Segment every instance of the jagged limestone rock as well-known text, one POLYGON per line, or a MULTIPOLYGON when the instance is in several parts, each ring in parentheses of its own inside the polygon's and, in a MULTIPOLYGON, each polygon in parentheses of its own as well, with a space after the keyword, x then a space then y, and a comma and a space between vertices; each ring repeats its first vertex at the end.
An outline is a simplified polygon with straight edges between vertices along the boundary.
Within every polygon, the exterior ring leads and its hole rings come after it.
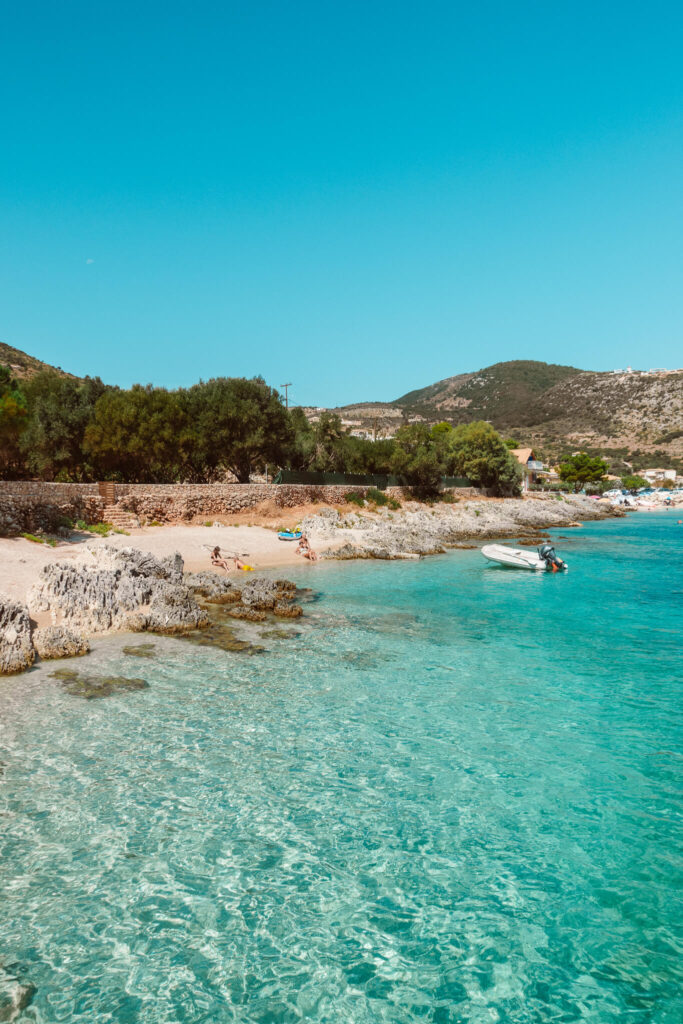
POLYGON ((254 622, 263 622, 266 618, 266 613, 263 611, 247 607, 241 606, 231 608, 227 614, 232 618, 254 622))
POLYGON ((33 642, 39 656, 44 660, 74 657, 84 655, 90 651, 90 645, 83 636, 64 626, 49 626, 35 631, 33 635, 33 642))
POLYGON ((95 549, 94 561, 89 564, 55 563, 44 566, 38 581, 29 593, 29 608, 36 612, 49 610, 56 625, 62 622, 89 632, 124 630, 176 633, 201 627, 207 620, 206 615, 196 602, 189 588, 177 580, 182 580, 182 560, 179 555, 161 561, 134 549, 115 550, 109 547, 95 549))
POLYGON ((211 571, 204 571, 197 573, 189 573, 184 576, 184 583, 194 592, 203 596, 213 603, 228 603, 240 601, 240 588, 236 586, 234 582, 226 577, 211 571))
POLYGON ((303 614, 303 610, 300 605, 292 603, 286 603, 282 601, 279 601, 274 604, 273 611, 274 615, 281 618, 298 618, 303 614))
POLYGON ((152 632, 167 634, 180 633, 208 625, 209 620, 207 615, 196 602, 192 593, 186 586, 160 581, 154 581, 147 619, 147 629, 152 632))
POLYGON ((31 633, 31 627, 28 609, 23 605, 3 595, 0 595, 0 675, 17 673, 23 671, 32 665, 35 659, 35 651, 31 633))
POLYGON ((183 561, 181 556, 178 552, 160 559, 147 552, 131 547, 119 549, 109 545, 88 548, 89 552, 98 567, 104 569, 119 569, 130 574, 148 579, 156 579, 165 580, 172 583, 181 583, 183 578, 183 561))

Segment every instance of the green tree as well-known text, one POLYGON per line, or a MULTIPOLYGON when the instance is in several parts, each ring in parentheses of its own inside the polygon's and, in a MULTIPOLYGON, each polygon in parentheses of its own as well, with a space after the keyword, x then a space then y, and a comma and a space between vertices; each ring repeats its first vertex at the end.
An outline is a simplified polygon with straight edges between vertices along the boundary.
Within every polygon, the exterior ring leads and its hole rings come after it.
POLYGON ((312 426, 301 407, 295 407, 290 410, 289 414, 292 437, 286 456, 286 465, 290 470, 308 470, 315 448, 315 434, 312 426))
POLYGON ((188 420, 177 393, 150 386, 135 385, 131 390, 108 390, 97 400, 92 418, 86 429, 84 447, 101 477, 132 482, 173 482, 184 478, 184 470, 192 440, 188 426, 188 420))
POLYGON ((475 421, 457 426, 447 440, 445 461, 446 469, 449 474, 466 477, 472 484, 486 489, 497 495, 512 495, 520 493, 521 469, 500 436, 490 424, 484 421, 475 421))
POLYGON ((9 368, 0 365, 0 472, 3 477, 10 478, 23 475, 24 462, 20 445, 20 439, 28 423, 28 413, 26 396, 9 368))
POLYGON ((624 488, 632 492, 635 492, 641 488, 650 486, 647 480, 637 475, 626 475, 622 477, 622 484, 624 488))
POLYGON ((290 417, 282 403, 278 392, 267 385, 262 378, 217 378, 196 385, 182 394, 181 398, 189 418, 194 445, 192 460, 193 472, 201 471, 206 479, 216 479, 230 470, 242 484, 248 482, 251 473, 264 470, 266 465, 281 466, 285 463, 294 443, 294 431, 290 417))
POLYGON ((587 483, 596 483, 604 478, 608 470, 607 462, 598 457, 591 457, 585 452, 581 452, 566 459, 559 467, 559 474, 562 481, 573 486, 574 492, 578 493, 587 483))
POLYGON ((29 412, 28 425, 22 436, 21 443, 29 471, 43 479, 82 480, 92 478, 92 468, 84 448, 85 433, 96 403, 107 389, 99 378, 87 378, 83 381, 64 377, 51 371, 45 371, 36 375, 26 386, 29 412))
POLYGON ((437 450, 437 445, 427 424, 417 423, 404 426, 397 431, 391 465, 393 473, 407 483, 418 497, 430 497, 438 492, 443 474, 443 466, 437 450))
POLYGON ((318 421, 314 426, 314 444, 308 468, 314 471, 325 472, 344 472, 346 465, 347 440, 348 436, 343 427, 341 419, 338 415, 323 410, 318 421))
POLYGON ((345 456, 344 471, 350 473, 380 475, 390 475, 395 442, 390 439, 382 439, 375 441, 347 435, 344 451, 345 456))

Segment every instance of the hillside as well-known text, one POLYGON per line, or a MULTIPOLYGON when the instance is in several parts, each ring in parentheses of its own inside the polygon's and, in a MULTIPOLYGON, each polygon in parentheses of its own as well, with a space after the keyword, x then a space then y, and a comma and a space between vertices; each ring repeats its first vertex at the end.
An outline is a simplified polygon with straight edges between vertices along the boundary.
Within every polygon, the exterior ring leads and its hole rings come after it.
POLYGON ((65 377, 75 378, 74 376, 58 367, 45 363, 16 348, 0 342, 0 365, 9 366, 17 377, 21 379, 28 379, 34 376, 39 372, 49 370, 65 377))
POLYGON ((540 397, 559 383, 580 373, 576 368, 533 361, 511 361, 498 363, 477 372, 451 377, 423 389, 411 392, 391 403, 410 414, 419 414, 430 420, 436 416, 456 423, 475 419, 486 419, 502 426, 526 422, 540 397))
MULTIPOLYGON (((445 420, 454 424, 479 419, 487 420, 506 435, 534 448, 540 458, 553 462, 579 448, 608 457, 614 471, 637 470, 655 465, 676 468, 683 473, 683 370, 614 373, 585 371, 570 366, 525 360, 501 362, 472 373, 459 374, 412 391, 391 402, 361 402, 331 410, 339 414, 349 430, 379 438, 394 435, 403 424, 418 421, 433 423, 445 420)), ((77 380, 59 367, 53 367, 13 347, 0 343, 0 365, 10 365, 16 376, 25 380, 46 369, 77 380)), ((305 413, 314 420, 321 410, 306 408, 305 413)))
POLYGON ((512 361, 495 364, 474 373, 460 374, 410 392, 391 403, 364 403, 335 409, 354 428, 389 436, 403 423, 422 420, 431 423, 443 420, 456 424, 476 419, 489 420, 500 431, 536 448, 540 457, 553 461, 578 448, 606 455, 616 470, 662 465, 683 469, 683 371, 633 372, 629 373, 591 372, 568 366, 531 361, 512 361))

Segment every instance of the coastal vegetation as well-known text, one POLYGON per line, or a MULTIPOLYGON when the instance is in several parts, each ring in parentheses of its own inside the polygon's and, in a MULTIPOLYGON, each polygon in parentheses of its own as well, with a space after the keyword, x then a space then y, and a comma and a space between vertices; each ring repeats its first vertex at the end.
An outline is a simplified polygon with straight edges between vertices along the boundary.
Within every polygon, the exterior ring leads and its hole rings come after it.
POLYGON ((641 488, 645 488, 649 486, 649 482, 643 477, 636 475, 624 475, 621 479, 622 486, 633 493, 637 492, 641 488))
MULTIPOLYGON (((424 423, 407 424, 390 440, 373 441, 351 435, 338 415, 326 411, 312 424, 300 408, 286 409, 279 394, 261 378, 218 378, 173 391, 148 385, 122 389, 107 386, 98 378, 75 379, 50 370, 40 370, 24 381, 16 380, 8 368, 0 370, 0 476, 10 479, 34 478, 57 481, 109 480, 134 483, 211 482, 231 478, 247 483, 252 474, 282 469, 395 476, 422 498, 437 494, 444 476, 462 476, 498 495, 519 493, 519 469, 506 444, 490 424, 477 422, 455 426, 445 422, 430 427, 424 423)), ((376 490, 375 504, 386 503, 383 493, 376 490)))
POLYGON ((586 484, 597 483, 603 480, 608 470, 607 462, 597 457, 592 457, 585 452, 580 452, 570 457, 562 463, 559 468, 560 479, 566 484, 572 485, 577 494, 586 484))

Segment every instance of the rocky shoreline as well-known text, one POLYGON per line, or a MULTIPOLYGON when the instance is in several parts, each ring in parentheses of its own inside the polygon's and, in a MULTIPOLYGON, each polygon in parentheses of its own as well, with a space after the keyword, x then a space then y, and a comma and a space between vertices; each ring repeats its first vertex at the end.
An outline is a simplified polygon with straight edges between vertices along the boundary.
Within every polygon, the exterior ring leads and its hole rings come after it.
MULTIPOLYGON (((30 668, 38 657, 43 660, 76 657, 89 652, 88 636, 112 632, 145 633, 186 636, 199 642, 236 650, 249 647, 231 633, 230 620, 264 623, 268 618, 293 619, 303 614, 294 583, 259 575, 229 577, 208 571, 186 574, 180 553, 160 558, 134 547, 91 546, 77 562, 55 562, 44 565, 24 604, 0 595, 0 675, 18 673, 30 668), (49 615, 51 625, 38 628, 32 616, 49 615)), ((417 558, 491 539, 515 538, 518 543, 541 543, 543 529, 580 526, 581 522, 625 515, 618 508, 579 496, 554 496, 535 499, 508 499, 496 502, 475 500, 430 506, 409 502, 399 511, 362 509, 347 514, 326 507, 304 518, 302 526, 323 559, 392 559, 417 558)))
POLYGON ((296 618, 302 614, 301 606, 295 602, 296 588, 290 581, 248 576, 233 579, 210 572, 183 574, 183 560, 179 554, 160 559, 135 548, 117 549, 106 546, 88 550, 81 563, 52 563, 44 566, 29 594, 26 605, 0 596, 0 675, 14 674, 30 668, 38 657, 45 660, 79 656, 89 652, 88 636, 111 632, 150 633, 164 635, 189 635, 212 626, 211 605, 226 605, 224 612, 228 618, 262 622, 270 615, 279 618, 296 618), (49 613, 53 625, 35 629, 32 614, 49 613))
POLYGON ((401 559, 443 553, 448 549, 472 545, 467 543, 496 539, 516 539, 522 543, 541 543, 541 531, 557 527, 568 528, 580 526, 582 521, 619 517, 625 514, 605 503, 581 496, 563 495, 521 499, 507 499, 497 502, 472 500, 450 504, 439 503, 430 508, 415 502, 405 504, 399 513, 381 508, 375 515, 362 511, 344 515, 333 509, 324 509, 303 519, 302 528, 322 552, 321 557, 337 559, 401 559))

